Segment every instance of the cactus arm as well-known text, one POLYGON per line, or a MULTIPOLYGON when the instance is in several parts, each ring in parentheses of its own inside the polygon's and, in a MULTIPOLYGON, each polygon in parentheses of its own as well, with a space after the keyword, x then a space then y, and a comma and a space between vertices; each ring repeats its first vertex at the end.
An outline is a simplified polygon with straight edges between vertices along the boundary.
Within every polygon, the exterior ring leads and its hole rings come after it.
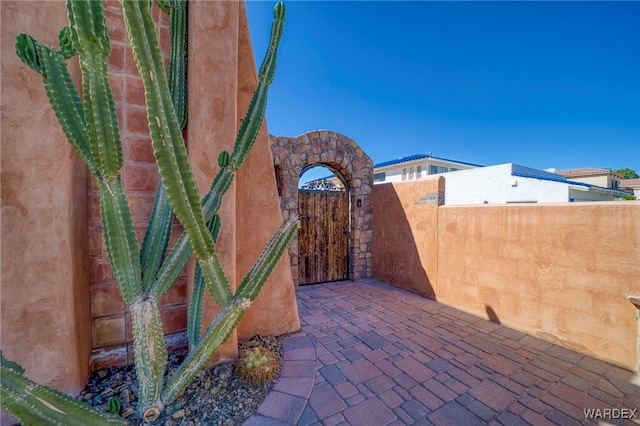
POLYGON ((170 0, 156 0, 156 2, 161 9, 166 13, 170 13, 170 7, 171 9, 170 0))
POLYGON ((259 70, 259 77, 262 76, 264 78, 267 85, 271 84, 275 75, 275 68, 277 60, 277 55, 284 28, 284 24, 286 16, 286 12, 284 4, 282 1, 278 1, 274 7, 274 21, 271 28, 270 38, 266 54, 259 70))
POLYGON ((236 327, 249 304, 247 300, 241 300, 235 299, 232 303, 222 309, 214 319, 207 329, 204 335, 175 372, 167 384, 162 394, 162 401, 167 405, 173 402, 193 379, 221 344, 225 342, 236 327))
POLYGON ((114 102, 112 94, 107 78, 107 59, 111 49, 106 27, 106 21, 102 7, 102 2, 92 1, 67 0, 66 4, 70 23, 70 36, 73 46, 79 57, 79 62, 82 74, 83 103, 88 132, 89 146, 94 157, 99 171, 106 178, 110 180, 117 176, 122 165, 122 151, 114 102))
POLYGON ((222 343, 226 341, 237 325, 249 304, 256 297, 273 268, 286 249, 297 230, 297 218, 292 217, 283 223, 243 281, 232 303, 223 308, 210 325, 204 335, 197 343, 188 356, 169 381, 162 394, 162 400, 164 404, 171 404, 190 382, 222 343))
MULTIPOLYGON (((150 291, 159 296, 168 290, 188 260, 192 252, 192 248, 190 244, 188 236, 185 232, 179 237, 169 255, 163 264, 150 291)), ((216 303, 222 306, 228 305, 232 297, 229 283, 215 252, 208 260, 199 260, 199 264, 208 289, 211 296, 216 303)))
POLYGON ((160 268, 165 257, 171 233, 171 227, 173 215, 164 187, 161 183, 158 183, 152 214, 145 234, 140 252, 140 259, 143 281, 142 285, 144 290, 150 290, 155 281, 156 275, 160 268))
POLYGON ((138 408, 137 406, 138 415, 149 421, 155 420, 164 407, 160 398, 163 382, 163 378, 168 360, 168 356, 157 297, 150 294, 145 294, 130 306, 134 342, 143 342, 144 344, 134 344, 134 358, 137 376, 139 383, 138 408))
POLYGON ((21 33, 16 38, 15 49, 16 47, 16 53, 23 63, 24 63, 32 69, 42 75, 43 70, 37 47, 39 43, 29 35, 21 33))
POLYGON ((172 0, 170 11, 171 45, 171 52, 168 82, 176 113, 181 130, 186 127, 187 119, 187 77, 186 46, 187 42, 186 38, 187 0, 172 0))
POLYGON ((60 51, 61 55, 66 59, 68 59, 76 55, 77 53, 73 44, 71 33, 71 28, 68 26, 62 29, 59 33, 58 39, 59 37, 60 51))
MULTIPOLYGON (((192 248, 189 242, 189 238, 186 232, 183 232, 178 238, 171 251, 162 264, 156 276, 156 280, 150 290, 155 295, 160 296, 167 291, 183 269, 192 253, 192 248)), ((211 220, 216 220, 214 214, 211 220)))
POLYGON ((205 220, 209 221, 214 214, 216 214, 221 204, 223 196, 231 186, 234 176, 233 172, 229 166, 220 169, 213 181, 209 191, 203 199, 203 208, 205 220))
POLYGON ((214 245, 210 235, 207 231, 201 208, 199 195, 194 176, 189 164, 185 145, 175 112, 164 72, 164 67, 157 40, 154 24, 147 4, 143 1, 121 0, 125 21, 135 60, 144 85, 150 133, 161 177, 174 212, 189 235, 194 252, 199 259, 206 259, 214 250, 214 245))
POLYGON ((296 216, 292 216, 281 225, 250 270, 241 282, 236 293, 236 297, 245 298, 252 301, 256 298, 264 284, 295 235, 298 228, 298 220, 296 216))
POLYGON ((231 158, 231 166, 234 171, 240 167, 249 152, 255 141, 263 120, 266 108, 268 92, 269 87, 273 80, 275 75, 277 56, 280 43, 284 27, 285 15, 285 9, 282 2, 278 2, 274 9, 274 21, 272 25, 268 48, 266 53, 258 75, 258 85, 253 95, 247 112, 241 123, 240 128, 234 146, 234 151, 231 158))
POLYGON ((127 304, 132 304, 142 291, 140 264, 140 257, 137 238, 135 233, 130 209, 123 190, 119 175, 114 181, 109 183, 99 180, 98 184, 100 192, 100 209, 106 247, 111 265, 119 285, 122 297, 127 304))
POLYGON ((210 234, 207 230, 193 173, 189 163, 185 146, 169 92, 154 26, 148 5, 143 2, 126 0, 121 0, 126 25, 136 63, 144 85, 150 133, 160 175, 173 210, 188 234, 190 243, 201 265, 202 273, 207 285, 215 288, 214 294, 216 303, 226 305, 231 301, 232 295, 230 287, 215 253, 215 246, 210 234))
POLYGON ((1 408, 18 419, 21 423, 29 425, 46 424, 65 426, 105 425, 125 425, 126 423, 119 417, 100 412, 95 409, 53 389, 38 385, 24 376, 24 370, 16 363, 6 360, 0 350, 0 404, 1 408))
POLYGON ((89 147, 89 143, 86 133, 86 124, 81 101, 69 74, 63 55, 56 51, 35 41, 31 36, 24 34, 19 34, 16 41, 16 52, 23 62, 42 75, 46 93, 58 120, 67 138, 74 149, 88 166, 91 173, 95 176, 99 175, 97 166, 89 147))
MULTIPOLYGON (((194 287, 188 311, 187 336, 188 340, 190 346, 195 346, 198 342, 200 338, 200 330, 202 322, 204 297, 205 282, 200 269, 200 265, 199 262, 196 266, 194 280, 194 287)), ((210 231, 214 241, 217 241, 220 228, 220 219, 218 215, 215 215, 211 221, 206 225, 210 231)))
MULTIPOLYGON (((188 236, 185 232, 179 237, 171 251, 162 265, 150 290, 154 294, 159 296, 165 293, 170 287, 186 264, 192 252, 192 248, 189 242, 188 236)), ((216 253, 215 253, 206 261, 199 261, 198 266, 205 281, 206 286, 212 299, 221 306, 227 305, 231 298, 230 286, 216 253), (227 299, 221 299, 220 295, 228 293, 227 299), (208 272, 208 278, 204 278, 208 272), (206 272, 202 272, 203 268, 206 272)))
POLYGON ((121 152, 120 142, 117 136, 117 124, 112 96, 106 78, 106 61, 104 57, 109 51, 109 41, 107 36, 100 2, 68 2, 67 3, 71 25, 62 30, 59 37, 63 50, 68 56, 78 50, 83 76, 83 84, 85 99, 82 103, 69 75, 62 53, 45 46, 26 35, 18 36, 16 46, 18 57, 42 75, 47 95, 58 119, 72 147, 87 164, 91 173, 97 177, 101 191, 101 210, 108 254, 125 300, 130 304, 139 293, 140 275, 137 257, 138 247, 128 204, 122 192, 121 183, 115 177, 119 171, 121 160, 115 159, 116 173, 103 161, 98 161, 94 154, 108 151, 121 152), (101 132, 103 140, 98 138, 95 123, 103 120, 111 127, 115 126, 115 138, 101 132), (86 65, 98 61, 105 66, 97 71, 86 65), (101 179, 104 172, 112 172, 112 178, 108 182, 101 179), (93 42, 86 42, 85 37, 94 37, 93 42), (97 50, 97 59, 91 55, 97 50), (95 131, 90 132, 90 122, 95 131), (94 116, 96 112, 105 116, 94 116))
POLYGON ((203 315, 203 308, 205 284, 201 272, 199 264, 197 264, 195 270, 194 285, 188 310, 187 333, 187 340, 190 347, 196 346, 200 339, 201 327, 203 315))
MULTIPOLYGON (((177 277, 192 253, 192 249, 189 243, 189 238, 185 231, 177 240, 173 248, 167 257, 157 275, 156 281, 150 291, 159 296, 166 292, 172 283, 177 277)), ((229 166, 220 170, 214 179, 210 190, 203 199, 203 203, 204 217, 207 222, 211 221, 221 204, 222 196, 230 186, 234 176, 229 166)))
MULTIPOLYGON (((186 12, 187 4, 186 0, 176 0, 172 1, 158 0, 156 2, 163 11, 170 14, 171 24, 171 55, 169 69, 169 88, 171 96, 181 129, 185 129, 187 112, 186 95, 187 88, 186 79, 186 12)), ((173 214, 163 185, 159 183, 154 204, 154 208, 149 225, 146 232, 142 248, 143 288, 148 291, 153 285, 155 277, 164 259, 171 231, 171 219, 173 214)))
MULTIPOLYGON (((272 81, 275 74, 275 65, 278 49, 282 34, 285 13, 283 3, 278 3, 274 10, 275 21, 272 27, 271 36, 269 47, 262 66, 260 79, 244 120, 239 131, 231 158, 226 160, 224 164, 219 164, 221 168, 214 180, 209 191, 202 201, 205 221, 210 221, 220 206, 222 198, 231 185, 234 175, 234 171, 241 165, 254 142, 264 117, 268 88, 272 81)), ((189 236, 183 234, 178 240, 159 273, 152 290, 156 294, 161 294, 165 291, 184 265, 190 254, 189 236)), ((218 277, 214 280, 226 279, 220 269, 212 267, 208 273, 218 277)), ((207 285, 210 293, 215 292, 215 286, 207 285)), ((218 285, 226 292, 226 284, 222 283, 218 285)), ((208 279, 207 284, 212 283, 213 279, 208 279)))
POLYGON ((189 243, 189 239, 187 234, 184 231, 177 240, 161 267, 156 276, 156 280, 150 290, 150 292, 158 296, 160 296, 168 290, 183 269, 192 253, 192 249, 189 243))
POLYGON ((216 253, 215 253, 207 259, 199 260, 201 271, 208 291, 213 300, 220 306, 227 306, 231 301, 233 296, 229 282, 216 253))

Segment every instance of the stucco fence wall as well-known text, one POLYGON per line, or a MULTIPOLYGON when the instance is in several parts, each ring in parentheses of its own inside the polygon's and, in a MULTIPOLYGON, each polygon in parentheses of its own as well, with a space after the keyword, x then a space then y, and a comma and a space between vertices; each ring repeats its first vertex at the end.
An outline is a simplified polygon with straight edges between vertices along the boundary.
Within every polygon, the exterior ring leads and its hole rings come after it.
POLYGON ((432 202, 447 182, 441 177, 413 182, 376 185, 373 191, 374 218, 373 225, 373 276, 377 278, 473 314, 496 321, 524 332, 632 370, 637 370, 638 353, 637 311, 627 298, 640 292, 640 202, 608 202, 507 205, 441 206, 432 202))

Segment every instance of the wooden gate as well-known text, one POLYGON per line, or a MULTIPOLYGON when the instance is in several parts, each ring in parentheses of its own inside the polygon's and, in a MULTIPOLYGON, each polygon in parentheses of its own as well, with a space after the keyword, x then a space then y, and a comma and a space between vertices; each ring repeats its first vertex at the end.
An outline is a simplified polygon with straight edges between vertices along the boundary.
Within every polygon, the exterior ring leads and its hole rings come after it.
POLYGON ((299 253, 299 281, 300 285, 348 279, 349 200, 347 191, 309 191, 299 190, 299 210, 300 226, 298 235, 299 253))

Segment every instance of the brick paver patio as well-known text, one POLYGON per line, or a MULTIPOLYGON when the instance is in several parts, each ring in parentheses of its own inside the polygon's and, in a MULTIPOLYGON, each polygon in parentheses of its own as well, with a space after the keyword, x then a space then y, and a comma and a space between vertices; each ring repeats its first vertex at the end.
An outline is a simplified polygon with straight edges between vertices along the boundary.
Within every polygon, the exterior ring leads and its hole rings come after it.
POLYGON ((490 322, 375 280, 369 279, 355 282, 348 281, 301 287, 297 294, 302 330, 284 339, 285 357, 280 379, 254 415, 245 421, 244 425, 432 425, 523 425, 640 424, 640 394, 640 387, 630 382, 633 376, 631 372, 500 325, 490 322), (586 419, 584 410, 590 410, 604 418, 586 419))

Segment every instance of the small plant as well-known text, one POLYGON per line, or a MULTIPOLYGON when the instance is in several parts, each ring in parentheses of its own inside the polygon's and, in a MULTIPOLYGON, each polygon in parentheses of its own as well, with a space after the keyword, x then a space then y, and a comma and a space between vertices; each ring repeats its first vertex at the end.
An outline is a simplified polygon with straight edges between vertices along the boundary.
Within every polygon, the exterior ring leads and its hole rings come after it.
POLYGON ((260 346, 248 349, 241 354, 237 366, 238 375, 249 382, 256 384, 261 384, 266 382, 274 376, 278 370, 279 364, 278 360, 275 354, 269 350, 260 346))
MULTIPOLYGON (((220 169, 205 197, 201 201, 181 130, 186 120, 184 83, 184 28, 171 37, 175 49, 172 56, 171 86, 167 81, 149 0, 121 0, 123 15, 134 59, 144 86, 148 124, 161 182, 157 189, 153 212, 141 246, 138 244, 129 204, 123 190, 121 174, 123 156, 114 101, 107 77, 107 60, 111 49, 102 2, 89 0, 66 0, 69 23, 59 34, 60 50, 45 46, 26 34, 17 36, 16 51, 22 61, 42 76, 46 92, 55 113, 71 145, 87 165, 99 188, 101 218, 108 256, 123 299, 130 309, 133 336, 135 368, 139 383, 137 416, 149 422, 157 419, 162 411, 180 395, 217 349, 233 332, 245 311, 257 296, 297 230, 297 219, 293 217, 283 223, 234 292, 216 254, 216 243, 220 222, 217 211, 238 170, 255 142, 264 117, 269 87, 274 78, 277 55, 284 25, 285 9, 281 2, 276 4, 267 53, 258 73, 258 84, 240 126, 232 153, 222 152, 218 160, 220 169), (197 258, 194 289, 189 310, 187 331, 191 352, 170 378, 164 380, 168 356, 158 299, 170 288, 192 254, 197 258), (201 336, 202 308, 205 291, 222 308, 201 336), (82 96, 76 91, 64 60, 77 55, 82 75, 82 96), (185 230, 168 254, 167 249, 174 213, 185 230)), ((33 386, 11 362, 2 360, 1 407, 24 423, 42 424, 41 418, 52 424, 108 424, 94 419, 95 413, 73 399, 47 389, 37 396, 30 392, 33 386), (20 380, 4 380, 13 374, 21 376, 20 380), (42 417, 35 417, 32 411, 39 411, 42 417)), ((171 9, 172 23, 185 24, 186 4, 184 0, 163 0, 158 3, 164 10, 171 9)))
POLYGON ((114 414, 118 414, 120 411, 122 407, 122 402, 120 398, 118 397, 113 397, 108 400, 107 407, 109 412, 114 414))

